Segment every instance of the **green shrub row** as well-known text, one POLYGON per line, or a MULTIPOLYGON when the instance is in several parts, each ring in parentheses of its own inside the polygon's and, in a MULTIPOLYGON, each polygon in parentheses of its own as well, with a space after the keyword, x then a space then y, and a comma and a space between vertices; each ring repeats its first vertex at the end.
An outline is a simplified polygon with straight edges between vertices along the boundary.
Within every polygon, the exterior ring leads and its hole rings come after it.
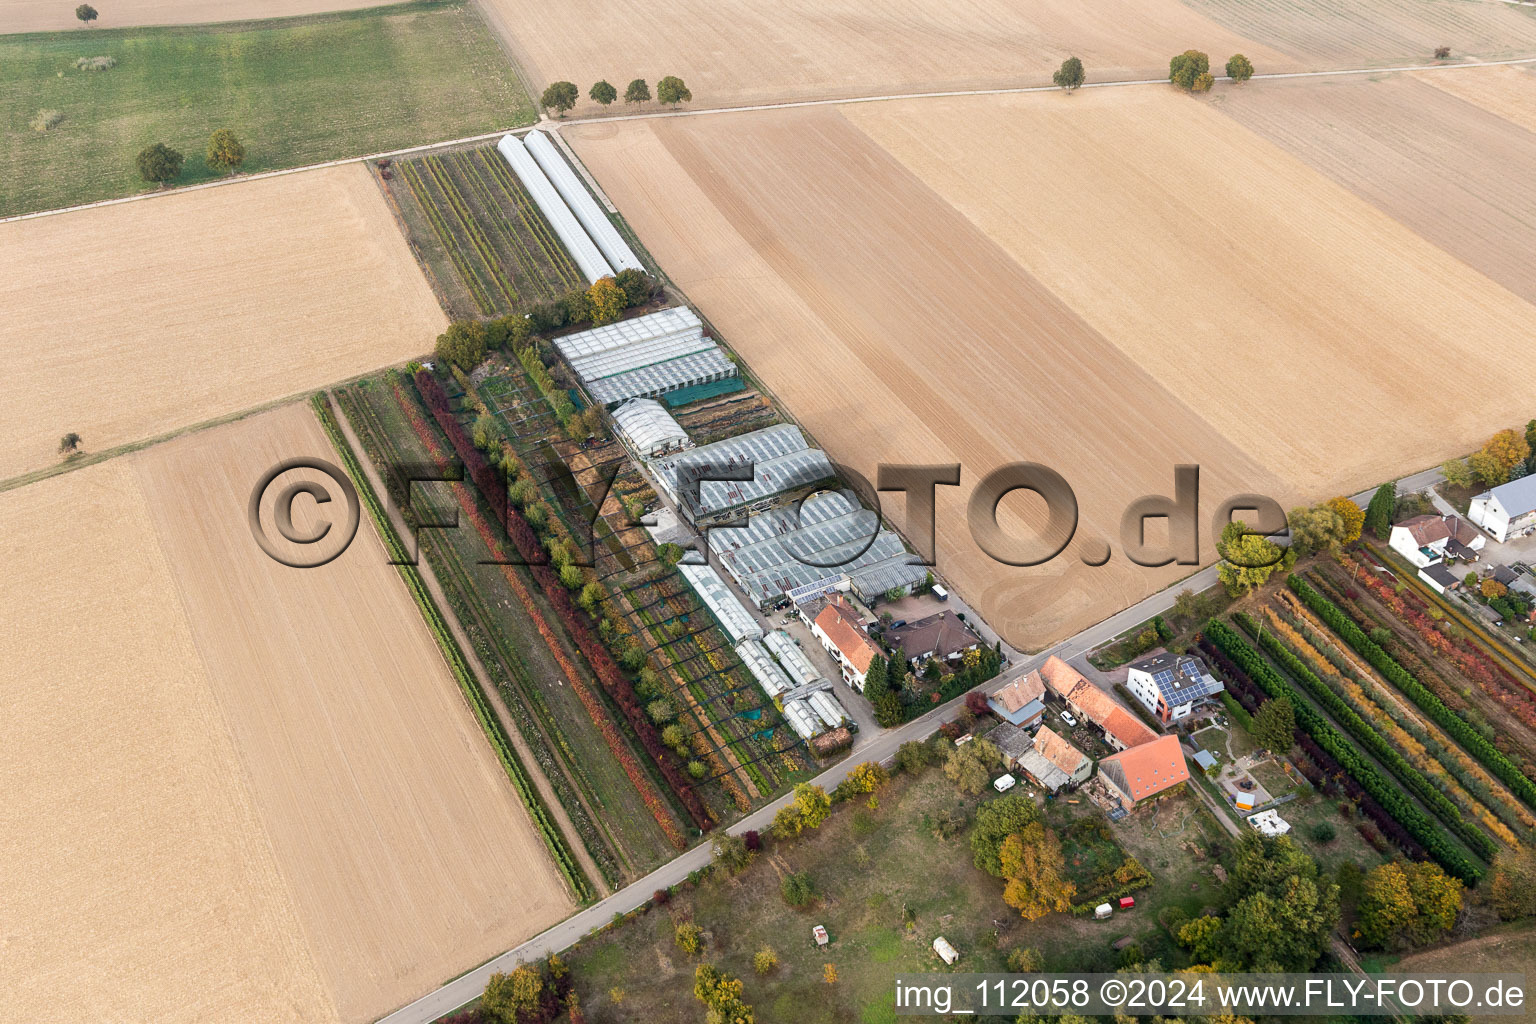
POLYGON ((1536 808, 1536 785, 1512 762, 1471 726, 1453 712, 1435 695, 1370 638, 1330 600, 1294 573, 1287 582, 1293 592, 1339 636, 1473 756, 1529 806, 1536 808))
POLYGON ((1219 620, 1213 619, 1207 624, 1205 635, 1263 690, 1273 698, 1288 697, 1293 705, 1296 722, 1327 754, 1335 759, 1385 811, 1449 873, 1471 884, 1482 878, 1483 870, 1460 850, 1431 818, 1417 807, 1317 711, 1295 691, 1261 654, 1246 642, 1241 635, 1219 620))
MULTIPOLYGON (((581 901, 588 901, 594 896, 592 886, 572 854, 517 757, 499 720, 495 715, 457 643, 414 565, 398 563, 397 567, 475 715, 563 876, 581 901)), ((322 392, 314 396, 312 405, 333 446, 356 485, 361 503, 366 507, 394 563, 407 562, 407 554, 351 448, 339 428, 327 397, 322 392)))
POLYGON ((473 212, 469 208, 459 191, 448 168, 438 156, 423 157, 423 162, 500 290, 510 304, 516 305, 519 297, 515 288, 502 272, 499 258, 473 212))
POLYGON ((495 311, 495 306, 491 301, 483 283, 478 274, 465 258, 453 233, 443 218, 437 205, 416 168, 410 162, 399 164, 402 174, 433 229, 481 313, 489 315, 495 311))
POLYGON ((1261 631, 1246 613, 1236 613, 1233 617, 1251 635, 1257 634, 1260 645, 1295 679, 1301 683, 1323 709, 1411 791, 1483 860, 1491 861, 1498 848, 1488 836, 1473 824, 1463 819, 1459 809, 1369 723, 1350 706, 1271 631, 1261 631))
POLYGON ((541 247, 543 256, 565 287, 580 287, 585 285, 585 279, 580 273, 532 198, 516 179, 506 161, 498 154, 494 157, 486 155, 485 165, 513 199, 521 220, 541 247))

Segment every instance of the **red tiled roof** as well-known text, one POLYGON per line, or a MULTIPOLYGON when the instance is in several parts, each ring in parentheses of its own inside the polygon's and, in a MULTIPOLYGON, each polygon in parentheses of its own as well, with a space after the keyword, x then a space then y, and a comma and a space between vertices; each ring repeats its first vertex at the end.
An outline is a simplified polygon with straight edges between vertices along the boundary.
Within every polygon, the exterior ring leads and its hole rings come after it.
POLYGON ((1009 714, 1017 713, 1033 701, 1043 697, 1045 686, 1038 669, 1015 679, 993 692, 992 698, 1005 708, 1009 714))
POLYGON ((1087 682, 1087 679, 1058 656, 1053 655, 1037 670, 1047 686, 1057 697, 1066 698, 1077 685, 1087 682))
POLYGON ((1048 761, 1070 776, 1076 772, 1087 758, 1067 741, 1047 727, 1042 727, 1036 734, 1034 741, 1035 750, 1048 761))
POLYGON ((1423 547, 1450 538, 1454 538, 1464 545, 1468 545, 1480 535, 1477 529, 1469 523, 1462 521, 1458 516, 1425 514, 1408 519, 1395 525, 1407 530, 1419 546, 1423 547))
POLYGON ((850 609, 846 609, 840 601, 828 602, 814 621, 820 629, 842 653, 859 673, 865 673, 878 650, 863 632, 850 609))
POLYGON ((1150 742, 1135 746, 1100 761, 1100 772, 1108 775, 1133 801, 1138 802, 1189 779, 1189 774, 1177 736, 1165 735, 1150 742))

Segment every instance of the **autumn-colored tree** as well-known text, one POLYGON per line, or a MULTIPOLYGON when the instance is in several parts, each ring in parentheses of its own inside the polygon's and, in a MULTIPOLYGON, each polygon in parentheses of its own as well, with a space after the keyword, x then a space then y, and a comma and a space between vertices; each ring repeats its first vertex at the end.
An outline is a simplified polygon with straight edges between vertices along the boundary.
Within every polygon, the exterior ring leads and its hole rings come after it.
POLYGON ((1214 85, 1215 80, 1213 75, 1209 72, 1205 72, 1196 76, 1191 87, 1191 92, 1199 93, 1208 92, 1214 85))
POLYGON ((1177 86, 1187 91, 1193 89, 1198 76, 1209 72, 1209 56, 1201 51, 1191 49, 1171 58, 1169 80, 1177 86))
POLYGON ((692 922, 685 922, 676 926, 675 931, 675 941, 679 948, 690 955, 696 955, 702 947, 703 928, 692 922))
POLYGON ((1384 946, 1407 929, 1415 917, 1415 905, 1408 883, 1407 875, 1400 864, 1394 862, 1378 866, 1366 874, 1363 881, 1362 894, 1358 905, 1356 929, 1362 941, 1371 946, 1384 946))
POLYGON ((760 975, 766 975, 776 970, 779 964, 779 959, 776 952, 770 947, 764 946, 755 953, 753 959, 754 970, 760 975))
POLYGON ((662 103, 674 106, 679 103, 691 101, 693 95, 681 78, 674 76, 666 76, 659 80, 656 93, 657 100, 662 103))
POLYGON ((952 748, 947 758, 944 770, 947 777, 963 792, 974 795, 983 792, 992 780, 993 773, 1002 763, 1001 753, 996 745, 985 739, 975 739, 960 746, 952 748))
POLYGON ((481 1011, 500 1024, 517 1024, 519 1014, 531 1014, 537 1010, 543 987, 543 981, 537 968, 524 963, 509 973, 495 973, 490 977, 481 1002, 481 1011))
POLYGON ((1060 842, 1054 831, 1037 820, 1003 841, 999 854, 1003 875, 1006 880, 1004 901, 1017 909, 1026 920, 1035 920, 1053 912, 1061 912, 1070 908, 1077 886, 1066 877, 1060 842))
POLYGON ((1407 937, 1412 944, 1421 945, 1440 939, 1452 929, 1462 908, 1464 891, 1461 881, 1448 875, 1434 862, 1413 862, 1406 867, 1407 882, 1415 908, 1415 917, 1409 926, 1407 937))
POLYGON ((1365 520, 1365 513, 1352 499, 1342 496, 1337 496, 1327 501, 1326 506, 1338 514, 1344 524, 1344 544, 1352 543, 1360 538, 1365 520))
POLYGON ((823 978, 825 983, 829 985, 835 984, 838 980, 838 974, 834 963, 824 963, 823 970, 823 978))
POLYGON ((1236 82, 1245 82, 1251 78, 1254 73, 1254 68, 1250 60, 1241 54, 1234 54, 1226 63, 1225 68, 1227 76, 1236 82))
POLYGON ((1487 441, 1480 451, 1495 461, 1503 468, 1506 480, 1516 465, 1524 463, 1531 456, 1531 446, 1519 432, 1511 428, 1500 431, 1487 441))
POLYGON ((1441 471, 1448 484, 1456 488, 1468 488, 1472 486, 1474 479, 1473 472, 1464 459, 1451 459, 1442 464, 1441 471))
POLYGON ((1176 938, 1179 943, 1190 951, 1191 958, 1198 963, 1211 964, 1221 953, 1219 939, 1222 927, 1222 919, 1209 915, 1205 915, 1187 922, 1179 928, 1176 938))
POLYGON ((873 793, 889 779, 889 773, 878 762, 868 761, 858 765, 849 772, 846 781, 852 793, 873 793))
POLYGON ((1513 920, 1536 916, 1536 847, 1527 846, 1517 851, 1503 850, 1496 856, 1489 882, 1489 903, 1503 920, 1513 920))
POLYGON ((598 325, 610 323, 618 320, 622 315, 627 303, 624 293, 610 276, 606 276, 593 283, 588 290, 587 295, 592 323, 598 325))
POLYGON ((1040 811, 1034 802, 1025 793, 1016 791, 1004 797, 985 802, 977 808, 975 822, 970 835, 974 866, 997 877, 1003 877, 1001 858, 1001 846, 1009 836, 1022 832, 1025 827, 1038 820, 1040 811))
POLYGON ((1329 505, 1321 504, 1313 507, 1300 506, 1293 508, 1286 518, 1291 537, 1290 548, 1301 557, 1320 551, 1335 550, 1345 542, 1347 525, 1341 515, 1329 505))
POLYGON ((695 970, 694 996, 709 1009, 710 1014, 707 1019, 725 1024, 754 1024, 754 1009, 742 1001, 742 984, 740 980, 725 975, 712 965, 702 964, 695 970))
POLYGON ((1273 572, 1284 556, 1284 552, 1264 536, 1250 532, 1242 520, 1234 520, 1224 528, 1217 546, 1223 560, 1218 563, 1218 576, 1231 596, 1240 596, 1263 584, 1273 572))
POLYGON ((805 830, 818 828, 830 814, 831 804, 830 798, 822 787, 808 783, 801 783, 795 787, 793 801, 779 810, 773 819, 772 830, 776 837, 786 839, 797 836, 805 830))
POLYGON ((1487 576, 1482 578, 1479 584, 1480 593, 1486 598, 1492 599, 1506 596, 1508 592, 1508 587, 1491 576, 1487 576))

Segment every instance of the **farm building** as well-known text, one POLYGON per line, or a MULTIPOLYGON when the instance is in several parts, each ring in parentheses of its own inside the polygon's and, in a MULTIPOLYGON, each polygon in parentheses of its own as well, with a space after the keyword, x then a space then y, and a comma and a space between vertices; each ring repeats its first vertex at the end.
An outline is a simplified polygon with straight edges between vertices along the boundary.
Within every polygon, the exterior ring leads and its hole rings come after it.
POLYGON ((838 596, 832 596, 812 621, 812 632, 831 655, 838 661, 844 680, 855 689, 862 693, 866 676, 874 657, 879 656, 879 650, 865 633, 856 614, 846 600, 838 596))
POLYGON ((1003 757, 1005 766, 1011 769, 1015 768, 1022 757, 1033 749, 1033 739, 1027 731, 1006 721, 999 724, 985 734, 985 738, 996 746, 1003 757))
POLYGON ((992 692, 988 698, 988 706, 1006 722, 1014 726, 1029 728, 1039 723, 1043 717, 1044 709, 1045 684, 1038 670, 1011 680, 992 692))
POLYGON ((1278 836, 1287 834, 1291 829, 1290 824, 1274 810, 1268 810, 1260 813, 1251 815, 1246 818, 1249 824, 1262 834, 1266 836, 1278 836))
POLYGON ((572 167, 543 132, 532 129, 523 140, 527 152, 532 156, 614 271, 629 269, 644 271, 644 267, 580 180, 572 167))
POLYGON ((1442 563, 1436 562, 1419 569, 1417 575, 1438 593, 1443 594, 1459 586, 1462 582, 1442 563))
POLYGON ((749 638, 741 641, 734 646, 741 661, 757 680, 769 698, 775 698, 799 685, 789 678, 773 659, 768 650, 760 640, 749 638))
MULTIPOLYGON (((955 613, 947 609, 889 630, 886 634, 887 641, 895 647, 909 664, 915 668, 930 659, 952 662, 959 661, 965 651, 979 648, 983 640, 955 613)), ((926 570, 915 566, 920 573, 926 580, 926 570)))
POLYGON ((1413 517, 1394 525, 1390 533, 1389 546, 1417 568, 1421 569, 1448 557, 1474 562, 1487 539, 1474 526, 1454 515, 1426 515, 1413 517))
POLYGON ((688 519, 698 526, 721 522, 791 502, 832 479, 834 470, 824 451, 810 447, 800 429, 792 424, 778 424, 655 460, 652 467, 656 482, 688 519), (750 469, 753 479, 736 481, 700 479, 704 472, 724 474, 736 469, 744 473, 750 469), (698 500, 683 495, 684 485, 691 481, 698 481, 698 500))
MULTIPOLYGON (((1042 727, 1013 760, 1013 764, 1048 792, 1055 793, 1065 787, 1078 785, 1087 780, 1092 770, 1092 760, 1049 728, 1042 727)), ((998 729, 1013 727, 1005 725, 998 729)))
POLYGON ((1527 476, 1501 485, 1472 498, 1469 508, 1469 518, 1502 543, 1513 537, 1523 536, 1536 529, 1536 476, 1527 476))
POLYGON ((877 596, 892 588, 909 589, 926 581, 927 568, 909 563, 909 554, 897 535, 881 527, 877 513, 862 507, 841 491, 826 491, 812 495, 796 508, 777 508, 754 515, 744 525, 711 531, 709 542, 727 572, 762 610, 785 596, 801 601, 840 589, 853 589, 861 596, 872 589, 877 596))
POLYGON ((796 687, 811 685, 824 679, 796 642, 784 630, 773 630, 765 634, 762 641, 769 653, 775 657, 780 668, 796 687))
POLYGON ((1166 735, 1102 759, 1099 763, 1099 777, 1127 809, 1189 780, 1188 770, 1177 736, 1166 735))
POLYGON ((680 389, 736 376, 736 367, 714 341, 704 337, 702 321, 688 307, 673 307, 556 338, 552 341, 594 403, 608 407, 636 398, 663 396, 680 389))
POLYGON ((760 639, 763 632, 752 615, 731 592, 727 584, 712 567, 706 565, 679 563, 676 568, 693 589, 734 643, 747 639, 760 639))
POLYGON ((544 215, 573 261, 590 283, 614 274, 613 269, 520 139, 509 133, 501 139, 496 147, 544 215))
POLYGON ((1126 684, 1132 694, 1164 723, 1180 720, 1188 716, 1196 706, 1224 690, 1224 685, 1211 674, 1201 659, 1188 655, 1177 655, 1167 652, 1130 664, 1126 684))
POLYGON ((687 433, 661 404, 651 399, 637 398, 624 403, 613 410, 612 415, 620 440, 637 457, 643 461, 693 446, 687 433))
POLYGON ((809 740, 825 731, 825 727, 812 707, 804 700, 797 699, 784 702, 783 710, 784 718, 801 739, 809 740))
POLYGON ((1107 744, 1117 751, 1122 751, 1154 741, 1158 736, 1137 718, 1059 657, 1053 656, 1038 670, 1049 692, 1063 700, 1073 712, 1099 728, 1107 744))

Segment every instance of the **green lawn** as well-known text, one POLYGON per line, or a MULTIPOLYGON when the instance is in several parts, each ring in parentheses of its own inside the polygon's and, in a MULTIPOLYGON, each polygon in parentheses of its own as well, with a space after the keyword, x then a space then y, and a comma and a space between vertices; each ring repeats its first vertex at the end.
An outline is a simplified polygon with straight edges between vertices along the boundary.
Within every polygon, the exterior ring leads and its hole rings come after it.
POLYGON ((268 170, 452 139, 533 122, 534 113, 512 67, 475 10, 467 4, 419 2, 352 12, 206 26, 78 31, 0 36, 0 215, 61 207, 143 191, 134 156, 149 143, 165 142, 187 157, 178 185, 215 178, 203 159, 208 135, 216 128, 231 128, 246 145, 245 172, 268 170), (63 123, 43 134, 29 124, 43 109, 62 111, 63 123), (105 71, 76 70, 76 58, 106 55, 118 65, 105 71))

